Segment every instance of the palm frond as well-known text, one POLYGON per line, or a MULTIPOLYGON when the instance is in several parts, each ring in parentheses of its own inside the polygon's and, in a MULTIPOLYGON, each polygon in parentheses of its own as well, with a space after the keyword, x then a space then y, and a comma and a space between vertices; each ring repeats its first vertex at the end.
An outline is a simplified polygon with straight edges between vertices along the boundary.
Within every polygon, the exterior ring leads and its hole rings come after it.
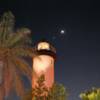
POLYGON ((19 71, 16 72, 14 77, 15 77, 14 85, 17 95, 21 97, 22 96, 23 96, 25 91, 22 80, 18 72, 19 71))
POLYGON ((28 65, 26 61, 21 58, 17 57, 12 57, 12 60, 13 62, 16 66, 19 71, 20 72, 22 72, 20 73, 24 75, 27 76, 30 81, 32 80, 32 68, 28 65))
POLYGON ((14 74, 13 66, 14 66, 12 62, 11 63, 10 58, 7 59, 8 61, 6 61, 6 64, 4 72, 4 84, 5 90, 5 94, 7 97, 13 88, 13 84, 14 74), (9 59, 10 60, 8 60, 8 59, 9 59), (8 63, 7 64, 7 62, 8 62, 8 63))
POLYGON ((33 48, 29 48, 23 47, 25 48, 12 48, 11 51, 13 54, 13 55, 20 56, 25 56, 23 57, 27 56, 25 57, 31 57, 32 59, 34 55, 33 50, 33 48))
POLYGON ((14 34, 10 36, 9 37, 7 40, 6 39, 4 45, 7 47, 15 47, 20 45, 24 45, 23 46, 31 43, 31 39, 28 37, 23 36, 22 34, 16 34, 18 33, 14 34))
POLYGON ((9 11, 9 12, 4 13, 2 17, 1 16, 0 27, 0 41, 2 42, 6 40, 8 35, 11 33, 12 33, 14 26, 14 18, 13 14, 9 11))
POLYGON ((21 41, 23 37, 19 34, 20 35, 16 34, 13 34, 12 36, 7 39, 4 45, 6 45, 6 47, 11 47, 17 43, 17 42, 21 41))
POLYGON ((4 100, 5 92, 4 93, 5 88, 4 90, 4 85, 3 85, 1 86, 0 87, 0 100, 4 100))

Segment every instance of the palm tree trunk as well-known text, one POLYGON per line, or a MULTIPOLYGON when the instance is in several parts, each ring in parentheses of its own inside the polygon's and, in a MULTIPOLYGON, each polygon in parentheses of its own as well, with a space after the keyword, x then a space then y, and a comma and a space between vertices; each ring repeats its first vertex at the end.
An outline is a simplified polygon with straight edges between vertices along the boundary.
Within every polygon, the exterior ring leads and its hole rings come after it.
POLYGON ((4 66, 2 65, 4 65, 2 60, 0 60, 0 100, 4 100, 4 94, 5 96, 4 89, 5 91, 4 87, 3 80, 3 76, 4 72, 3 74, 4 68, 4 66))
POLYGON ((3 80, 3 62, 4 61, 0 60, 0 86, 2 84, 3 80))
POLYGON ((4 100, 4 99, 5 94, 4 89, 5 91, 4 86, 0 86, 0 100, 4 100))

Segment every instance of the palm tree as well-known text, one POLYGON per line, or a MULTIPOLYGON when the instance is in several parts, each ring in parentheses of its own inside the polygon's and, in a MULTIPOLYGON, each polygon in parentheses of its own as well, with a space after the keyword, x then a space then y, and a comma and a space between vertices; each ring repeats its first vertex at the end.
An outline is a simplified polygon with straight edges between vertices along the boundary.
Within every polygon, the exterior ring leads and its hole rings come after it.
POLYGON ((31 79, 32 70, 31 68, 27 62, 22 58, 25 57, 32 57, 33 55, 33 50, 31 48, 30 44, 31 42, 30 37, 30 33, 31 33, 29 29, 25 28, 21 28, 15 31, 14 30, 14 25, 15 23, 13 14, 11 12, 8 12, 4 13, 0 20, 0 100, 4 100, 4 97, 9 95, 10 91, 11 92, 14 88, 16 92, 18 96, 19 96, 23 95, 24 91, 24 89, 21 75, 26 75, 30 81, 31 79))

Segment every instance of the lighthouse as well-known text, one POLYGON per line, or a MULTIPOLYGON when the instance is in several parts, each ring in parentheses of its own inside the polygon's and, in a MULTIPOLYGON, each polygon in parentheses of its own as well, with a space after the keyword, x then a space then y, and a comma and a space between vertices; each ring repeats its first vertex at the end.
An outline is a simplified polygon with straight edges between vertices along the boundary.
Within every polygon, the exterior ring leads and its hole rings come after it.
POLYGON ((52 86, 54 82, 54 66, 56 55, 56 51, 55 49, 49 42, 45 41, 41 41, 36 44, 38 45, 35 45, 34 50, 35 54, 36 54, 34 58, 33 59, 33 70, 32 85, 33 88, 36 86, 38 78, 42 75, 44 75, 45 79, 45 84, 48 88, 52 87, 52 86))

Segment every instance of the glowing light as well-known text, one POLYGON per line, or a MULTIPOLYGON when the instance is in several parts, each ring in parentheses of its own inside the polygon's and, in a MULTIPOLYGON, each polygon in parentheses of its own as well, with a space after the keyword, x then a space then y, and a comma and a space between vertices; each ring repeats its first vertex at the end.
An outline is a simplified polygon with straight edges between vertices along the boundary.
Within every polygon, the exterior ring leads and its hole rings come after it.
POLYGON ((46 42, 42 42, 38 44, 38 50, 45 49, 49 50, 49 44, 46 42))
POLYGON ((60 33, 63 34, 66 32, 63 30, 62 29, 60 33))

